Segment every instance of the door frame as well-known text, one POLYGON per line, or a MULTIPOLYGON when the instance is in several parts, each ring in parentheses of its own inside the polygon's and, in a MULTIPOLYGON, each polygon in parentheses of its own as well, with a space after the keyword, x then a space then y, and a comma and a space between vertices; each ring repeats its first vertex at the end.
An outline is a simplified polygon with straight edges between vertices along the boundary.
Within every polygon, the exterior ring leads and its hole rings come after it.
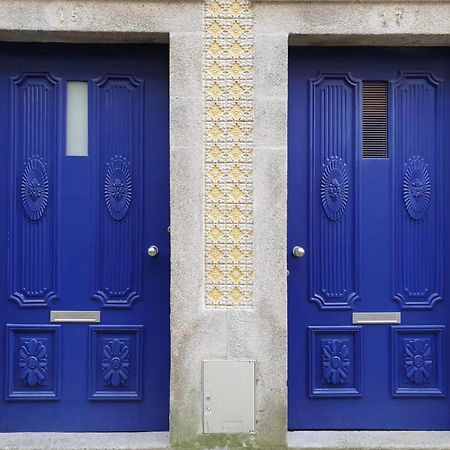
MULTIPOLYGON (((203 49, 202 33, 203 23, 203 2, 186 0, 161 4, 158 0, 129 4, 118 11, 115 1, 94 0, 88 4, 48 4, 42 0, 30 2, 20 0, 16 5, 0 0, 4 21, 0 18, 0 42, 99 44, 169 44, 169 116, 170 206, 171 274, 170 299, 171 315, 170 428, 186 434, 186 408, 191 409, 191 390, 186 390, 186 377, 179 374, 187 371, 177 350, 187 340, 183 328, 190 322, 173 320, 173 316, 188 316, 191 309, 202 296, 203 264, 203 228, 198 226, 203 217, 202 193, 203 189, 203 143, 203 130, 200 124, 203 112, 202 103, 202 65, 195 62, 201 61, 203 49)), ((197 370, 192 366, 190 378, 197 382, 197 370)), ((126 433, 139 440, 141 433, 126 433)), ((191 357, 191 351, 182 354, 187 359, 191 357)), ((200 370, 198 370, 198 386, 200 386, 200 370)), ((161 445, 161 440, 156 436, 155 440, 161 445)))
MULTIPOLYGON (((288 104, 288 53, 291 46, 363 46, 391 47, 414 46, 450 46, 450 28, 437 26, 435 21, 440 15, 449 13, 449 5, 433 2, 423 5, 420 1, 380 3, 376 1, 360 2, 356 5, 348 0, 322 1, 307 2, 300 0, 273 2, 266 0, 255 0, 255 101, 254 198, 262 197, 265 201, 255 203, 254 219, 255 235, 255 286, 262 286, 261 296, 271 296, 272 300, 282 312, 273 317, 278 321, 273 325, 285 337, 283 358, 285 363, 283 370, 287 371, 288 360, 287 353, 287 267, 286 256, 292 249, 287 247, 287 177, 288 133, 287 126, 288 104), (268 195, 268 186, 258 181, 269 175, 272 182, 269 190, 278 194, 275 198, 268 195), (279 242, 277 246, 271 248, 269 259, 265 242, 279 242), (258 235, 258 230, 264 230, 265 235, 258 235)), ((308 438, 308 432, 296 431, 288 433, 288 443, 292 445, 308 438)), ((278 398, 287 405, 287 388, 279 386, 282 390, 278 398)), ((335 431, 333 436, 347 436, 347 431, 335 431)), ((432 432, 420 432, 431 437, 432 432)), ((284 425, 287 430, 287 414, 284 425)), ((333 444, 328 440, 331 449, 333 444)), ((313 432, 319 440, 317 432, 313 432)))

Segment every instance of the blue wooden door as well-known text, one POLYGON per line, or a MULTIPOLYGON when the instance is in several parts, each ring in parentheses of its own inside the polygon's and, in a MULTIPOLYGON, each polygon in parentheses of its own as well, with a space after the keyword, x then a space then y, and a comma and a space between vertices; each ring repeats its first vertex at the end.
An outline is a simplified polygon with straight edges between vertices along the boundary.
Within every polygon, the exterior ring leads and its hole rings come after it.
POLYGON ((289 303, 289 428, 294 429, 389 429, 450 430, 450 407, 447 396, 449 377, 448 341, 450 260, 450 216, 447 205, 450 201, 449 168, 450 75, 449 52, 444 49, 297 49, 291 50, 289 62, 289 234, 288 279, 289 303), (297 257, 290 252, 297 245, 306 251, 297 250, 297 257))
MULTIPOLYGON (((3 211, 0 216, 0 317, 2 329, 0 351, 0 384, 3 394, 0 403, 0 431, 147 431, 168 429, 169 371, 169 271, 168 52, 165 46, 36 46, 5 45, 0 48, 0 127, 2 139, 0 155, 0 197, 3 211), (86 156, 73 156, 66 152, 67 135, 68 82, 87 82, 88 142, 86 156), (96 323, 51 321, 51 313, 71 311, 100 312, 100 321, 96 323), (146 250, 152 245, 159 247, 159 254, 153 258, 146 250)), ((68 312, 70 321, 77 315, 68 312)))

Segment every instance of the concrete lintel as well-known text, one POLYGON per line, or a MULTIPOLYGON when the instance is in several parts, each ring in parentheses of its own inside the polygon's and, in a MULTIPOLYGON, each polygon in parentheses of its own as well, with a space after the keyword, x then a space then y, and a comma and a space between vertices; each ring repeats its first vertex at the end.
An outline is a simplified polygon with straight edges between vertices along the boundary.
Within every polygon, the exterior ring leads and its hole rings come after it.
POLYGON ((362 36, 366 39, 392 39, 392 45, 404 45, 405 39, 409 38, 410 42, 415 45, 428 45, 428 36, 444 36, 450 34, 450 2, 409 2, 400 4, 392 1, 380 2, 349 2, 345 0, 340 2, 335 1, 331 2, 256 2, 255 7, 255 34, 285 33, 288 35, 315 36, 323 41, 338 36, 348 36, 346 46, 351 40, 353 45, 366 45, 364 41, 360 42, 362 36))

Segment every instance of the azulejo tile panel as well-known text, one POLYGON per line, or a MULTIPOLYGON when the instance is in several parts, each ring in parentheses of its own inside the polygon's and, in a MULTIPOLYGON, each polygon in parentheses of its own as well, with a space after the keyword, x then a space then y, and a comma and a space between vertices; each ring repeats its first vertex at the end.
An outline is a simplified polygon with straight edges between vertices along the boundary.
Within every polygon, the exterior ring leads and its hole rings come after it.
POLYGON ((253 308, 252 285, 252 166, 253 130, 253 25, 252 6, 250 0, 206 0, 204 8, 204 133, 206 182, 205 197, 205 229, 206 307, 225 308, 234 307, 253 308))

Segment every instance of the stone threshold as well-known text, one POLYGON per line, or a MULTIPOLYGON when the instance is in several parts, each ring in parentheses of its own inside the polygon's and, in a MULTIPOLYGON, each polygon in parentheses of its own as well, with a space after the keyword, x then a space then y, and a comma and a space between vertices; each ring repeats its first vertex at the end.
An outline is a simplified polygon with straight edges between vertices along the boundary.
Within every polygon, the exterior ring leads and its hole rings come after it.
POLYGON ((0 450, 164 450, 170 448, 169 443, 169 432, 142 432, 120 433, 46 433, 24 432, 22 433, 0 433, 0 450))
POLYGON ((296 431, 288 433, 288 448, 294 450, 311 450, 315 449, 344 450, 374 449, 379 450, 445 450, 450 450, 450 431, 296 431))
MULTIPOLYGON (((288 433, 287 437, 288 449, 297 450, 409 450, 450 450, 450 431, 297 431, 288 433)), ((169 432, 94 433, 24 433, 0 433, 0 450, 165 450, 170 449, 169 432)), ((216 446, 214 450, 226 450, 216 446)))

